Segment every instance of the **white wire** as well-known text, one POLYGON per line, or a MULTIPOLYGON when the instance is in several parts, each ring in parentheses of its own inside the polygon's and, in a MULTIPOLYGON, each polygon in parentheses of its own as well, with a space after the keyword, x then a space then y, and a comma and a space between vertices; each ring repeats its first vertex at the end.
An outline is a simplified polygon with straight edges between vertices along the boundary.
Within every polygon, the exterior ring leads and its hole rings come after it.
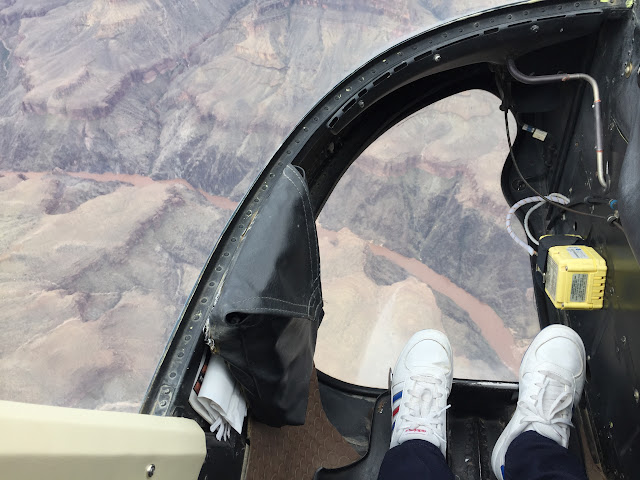
MULTIPOLYGON (((532 256, 538 253, 530 246, 518 237, 513 231, 511 227, 511 219, 517 210, 524 205, 532 203, 545 203, 544 198, 551 201, 564 205, 568 204, 571 201, 565 196, 558 193, 553 193, 543 197, 539 196, 527 197, 515 203, 510 209, 506 218, 506 223, 507 231, 514 241, 528 252, 530 256, 532 256)), ((527 223, 528 218, 525 215, 525 230, 529 238, 532 238, 527 223)), ((540 204, 532 208, 531 210, 541 207, 540 204)), ((533 241, 538 244, 537 240, 533 241)))
POLYGON ((530 231, 529 224, 529 219, 532 213, 537 209, 544 205, 547 202, 541 201, 536 205, 530 208, 527 212, 524 219, 524 228, 527 236, 535 245, 539 245, 539 241, 534 237, 530 231))

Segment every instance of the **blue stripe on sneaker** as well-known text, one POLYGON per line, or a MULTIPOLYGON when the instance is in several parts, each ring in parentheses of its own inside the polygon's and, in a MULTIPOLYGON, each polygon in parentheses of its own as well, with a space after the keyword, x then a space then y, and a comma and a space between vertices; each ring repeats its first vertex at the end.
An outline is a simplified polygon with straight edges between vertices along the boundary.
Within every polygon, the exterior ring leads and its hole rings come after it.
POLYGON ((392 433, 393 431, 395 426, 395 422, 393 422, 392 427, 392 433))
POLYGON ((402 391, 401 391, 394 395, 392 400, 394 403, 401 398, 402 398, 402 391))
POLYGON ((501 467, 502 479, 504 480, 505 476, 504 474, 504 470, 505 468, 503 464, 501 467))

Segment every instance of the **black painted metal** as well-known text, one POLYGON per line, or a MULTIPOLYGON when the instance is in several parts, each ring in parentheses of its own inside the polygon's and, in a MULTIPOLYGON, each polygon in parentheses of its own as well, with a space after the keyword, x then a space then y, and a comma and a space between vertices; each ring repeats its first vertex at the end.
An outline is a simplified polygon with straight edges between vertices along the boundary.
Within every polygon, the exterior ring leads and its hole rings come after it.
MULTIPOLYGON (((615 213, 608 201, 624 199, 620 214, 625 233, 603 220, 554 211, 545 219, 556 218, 551 233, 578 233, 606 259, 608 267, 604 309, 599 311, 559 311, 552 307, 543 292, 537 291, 538 307, 542 323, 564 323, 575 329, 584 340, 588 356, 588 374, 580 423, 594 463, 602 468, 608 478, 637 478, 639 463, 636 453, 640 448, 640 395, 636 395, 640 381, 640 301, 640 269, 631 247, 640 243, 640 224, 637 180, 640 176, 640 139, 637 124, 639 89, 632 74, 628 79, 624 72, 626 61, 637 65, 639 58, 636 16, 630 16, 618 21, 606 23, 600 31, 592 60, 587 63, 585 70, 601 84, 605 152, 611 179, 610 190, 604 191, 595 179, 595 164, 593 160, 593 115, 589 93, 577 96, 565 130, 559 128, 557 117, 560 109, 535 114, 519 113, 521 120, 559 135, 566 148, 557 159, 557 165, 536 187, 551 191, 569 193, 572 199, 579 200, 596 197, 594 201, 576 207, 605 217, 615 213)), ((541 70, 548 61, 548 56, 534 51, 520 61, 538 72, 550 72, 554 69, 541 70)), ((515 198, 522 193, 513 191, 508 180, 516 178, 510 164, 506 162, 502 180, 505 196, 515 198)), ((516 154, 526 164, 527 155, 534 155, 533 142, 522 137, 515 146, 516 154)), ((533 223, 539 226, 544 219, 542 214, 533 223)))

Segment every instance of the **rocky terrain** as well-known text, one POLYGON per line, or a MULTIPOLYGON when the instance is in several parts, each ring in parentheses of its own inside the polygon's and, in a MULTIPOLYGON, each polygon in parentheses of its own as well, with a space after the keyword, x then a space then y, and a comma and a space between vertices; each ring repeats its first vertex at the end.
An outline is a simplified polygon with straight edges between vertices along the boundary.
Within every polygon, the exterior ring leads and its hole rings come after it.
MULTIPOLYGON (((503 2, 496 0, 449 2, 438 0, 389 1, 237 0, 174 2, 163 0, 0 0, 0 326, 0 398, 80 407, 136 410, 168 335, 207 256, 237 201, 285 136, 326 91, 377 52, 442 20, 503 2)), ((439 103, 409 119, 370 147, 342 181, 322 215, 320 235, 327 316, 320 333, 318 365, 343 379, 384 385, 387 365, 412 329, 430 325, 448 331, 456 351, 456 375, 512 379, 515 360, 536 330, 526 259, 500 227, 505 206, 496 179, 505 154, 500 120, 494 130, 496 100, 473 92, 439 103), (354 342, 361 346, 351 371, 334 362, 337 354, 326 347, 333 339, 346 348, 354 342), (339 340, 331 326, 349 319, 351 330, 339 340), (478 302, 485 316, 468 313, 472 301, 478 302), (507 348, 499 347, 497 339, 507 339, 507 348)))
POLYGON ((0 328, 3 333, 0 337, 0 398, 90 408, 136 409, 170 332, 210 250, 229 214, 229 210, 214 205, 202 194, 183 184, 172 182, 137 185, 122 181, 98 181, 61 174, 4 174, 0 179, 0 222, 3 232, 0 236, 0 328))
POLYGON ((499 177, 506 154, 502 114, 498 109, 499 100, 484 92, 467 92, 440 102, 410 117, 374 142, 352 166, 334 191, 319 217, 324 291, 328 322, 337 326, 321 331, 320 348, 330 348, 341 341, 350 343, 349 351, 363 349, 363 355, 388 349, 390 354, 363 358, 363 362, 343 367, 354 382, 377 378, 376 385, 384 386, 388 369, 416 327, 444 329, 450 335, 455 357, 455 373, 458 377, 515 380, 521 356, 537 328, 528 260, 505 232, 503 224, 506 207, 499 188, 499 177), (327 252, 347 250, 323 241, 326 230, 343 233, 345 229, 361 238, 357 253, 348 253, 333 262, 327 252), (330 332, 345 321, 341 312, 347 296, 354 304, 369 305, 370 309, 348 310, 349 324, 357 324, 361 333, 356 343, 349 334, 342 340, 330 332), (391 287, 403 289, 408 278, 424 291, 420 301, 406 299, 396 303, 385 298, 391 287), (352 282, 360 292, 344 294, 343 282, 352 282), (372 340, 365 335, 377 333, 380 338, 372 340), (395 320, 382 320, 390 311, 395 320), (360 267, 343 267, 355 261, 360 267), (353 260, 366 253, 366 260, 353 260))

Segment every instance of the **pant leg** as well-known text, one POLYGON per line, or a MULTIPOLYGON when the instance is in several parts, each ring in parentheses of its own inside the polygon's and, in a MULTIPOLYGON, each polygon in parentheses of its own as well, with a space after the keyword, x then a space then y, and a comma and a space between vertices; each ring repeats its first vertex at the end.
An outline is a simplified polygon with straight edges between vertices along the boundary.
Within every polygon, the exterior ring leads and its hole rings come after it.
POLYGON ((395 480, 399 479, 410 480, 453 480, 454 477, 440 449, 431 443, 423 440, 409 440, 389 450, 385 455, 379 473, 378 480, 395 480))
POLYGON ((543 436, 534 431, 528 431, 521 434, 513 440, 505 455, 505 466, 504 476, 505 480, 588 480, 585 471, 580 460, 565 448, 554 441, 543 436))

